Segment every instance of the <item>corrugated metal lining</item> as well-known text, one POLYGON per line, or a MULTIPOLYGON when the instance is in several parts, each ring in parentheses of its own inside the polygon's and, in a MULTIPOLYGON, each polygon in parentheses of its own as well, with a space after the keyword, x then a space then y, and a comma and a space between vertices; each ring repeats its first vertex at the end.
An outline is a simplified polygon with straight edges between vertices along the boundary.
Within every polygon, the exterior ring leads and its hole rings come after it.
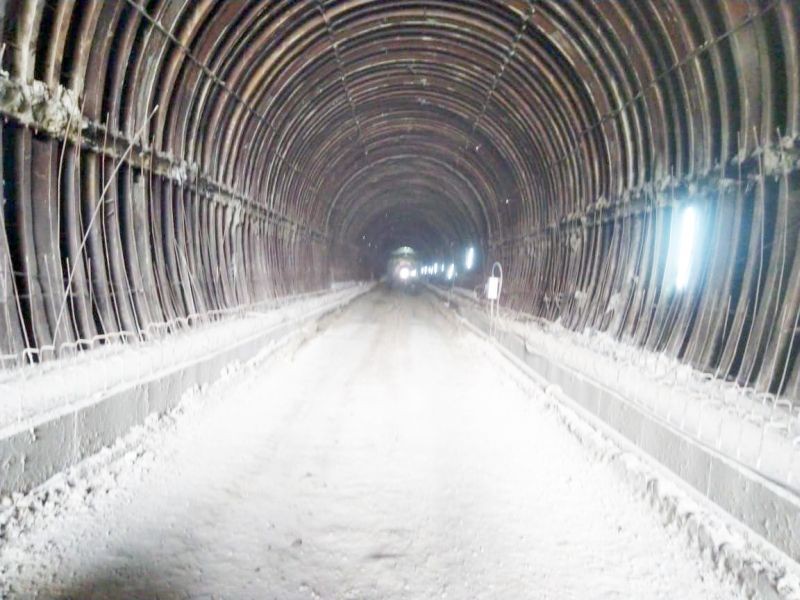
POLYGON ((628 342, 675 355, 714 374, 796 398, 800 275, 798 248, 798 122, 800 118, 800 5, 792 0, 297 1, 127 0, 1 1, 4 18, 0 108, 8 118, 2 128, 4 198, 0 236, 0 349, 6 366, 47 357, 91 340, 134 338, 286 293, 321 289, 332 281, 368 275, 392 247, 405 242, 432 256, 444 256, 475 241, 504 265, 511 306, 579 328, 601 328, 628 342), (689 202, 698 208, 703 233, 694 286, 674 294, 663 284, 675 211, 689 202))

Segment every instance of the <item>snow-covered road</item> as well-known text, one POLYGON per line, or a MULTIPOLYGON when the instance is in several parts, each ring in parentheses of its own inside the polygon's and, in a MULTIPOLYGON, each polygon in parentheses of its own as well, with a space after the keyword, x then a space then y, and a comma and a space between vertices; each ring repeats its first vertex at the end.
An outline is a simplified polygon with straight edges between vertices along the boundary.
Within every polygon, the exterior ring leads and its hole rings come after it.
POLYGON ((482 341, 460 331, 436 309, 432 297, 374 292, 357 301, 306 344, 249 367, 187 400, 182 414, 139 436, 129 452, 80 479, 75 474, 54 487, 51 497, 61 497, 29 517, 29 531, 6 539, 0 551, 0 589, 13 597, 146 598, 505 599, 716 599, 737 597, 733 590, 718 582, 680 538, 669 534, 644 502, 635 498, 609 467, 594 460, 538 398, 530 398, 489 359, 482 341))

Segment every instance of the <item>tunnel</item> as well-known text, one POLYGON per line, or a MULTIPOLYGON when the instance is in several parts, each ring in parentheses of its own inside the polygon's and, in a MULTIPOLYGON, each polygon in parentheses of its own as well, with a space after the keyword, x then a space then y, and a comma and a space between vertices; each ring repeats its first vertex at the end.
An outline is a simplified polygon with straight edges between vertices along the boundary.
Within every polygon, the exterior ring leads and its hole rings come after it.
POLYGON ((0 597, 426 598, 800 598, 800 107, 800 3, 793 0, 0 0, 0 81, 2 204, 0 226, 0 597), (298 530, 283 537, 236 538, 246 522, 298 530), (634 534, 636 542, 594 534, 588 516, 634 534), (330 474, 313 492, 287 475, 294 468, 310 481, 330 474), (331 520, 301 534, 304 510, 331 520), (222 485, 233 471, 258 486, 222 485), (651 547, 663 567, 642 567, 651 547), (401 283, 390 265, 404 255, 401 283), (230 533, 211 532, 212 513, 230 533), (561 535, 578 558, 559 553, 561 535), (158 553, 142 539, 161 540, 158 553))

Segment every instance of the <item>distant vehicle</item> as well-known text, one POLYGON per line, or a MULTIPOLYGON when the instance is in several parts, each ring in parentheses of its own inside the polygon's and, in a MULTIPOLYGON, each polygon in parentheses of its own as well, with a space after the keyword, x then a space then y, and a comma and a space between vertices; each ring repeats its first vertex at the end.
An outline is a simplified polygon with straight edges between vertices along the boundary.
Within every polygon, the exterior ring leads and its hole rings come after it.
POLYGON ((388 282, 392 288, 407 291, 413 293, 417 291, 419 283, 419 270, 418 261, 414 251, 411 247, 404 246, 394 251, 389 260, 387 266, 387 278, 388 282))

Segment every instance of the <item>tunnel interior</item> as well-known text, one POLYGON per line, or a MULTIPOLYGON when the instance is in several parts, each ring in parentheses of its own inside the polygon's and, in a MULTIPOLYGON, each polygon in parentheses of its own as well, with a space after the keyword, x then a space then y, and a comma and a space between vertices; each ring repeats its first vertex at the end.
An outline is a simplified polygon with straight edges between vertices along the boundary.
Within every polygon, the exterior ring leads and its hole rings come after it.
POLYGON ((557 598, 799 598, 800 586, 800 0, 0 0, 0 597, 557 598))
POLYGON ((504 266, 503 306, 578 330, 598 329, 626 343, 671 355, 703 371, 761 390, 797 399, 800 301, 798 218, 800 94, 800 5, 790 0, 525 1, 353 0, 226 2, 6 0, 0 3, 2 22, 2 215, 0 234, 0 353, 5 368, 49 360, 108 343, 142 340, 217 318, 237 308, 380 275, 393 249, 410 245, 426 260, 456 261, 473 245, 480 262, 464 287, 483 281, 495 260, 504 266), (687 210, 692 216, 693 239, 686 241, 687 210), (683 254, 685 273, 677 277, 675 262, 683 254))

